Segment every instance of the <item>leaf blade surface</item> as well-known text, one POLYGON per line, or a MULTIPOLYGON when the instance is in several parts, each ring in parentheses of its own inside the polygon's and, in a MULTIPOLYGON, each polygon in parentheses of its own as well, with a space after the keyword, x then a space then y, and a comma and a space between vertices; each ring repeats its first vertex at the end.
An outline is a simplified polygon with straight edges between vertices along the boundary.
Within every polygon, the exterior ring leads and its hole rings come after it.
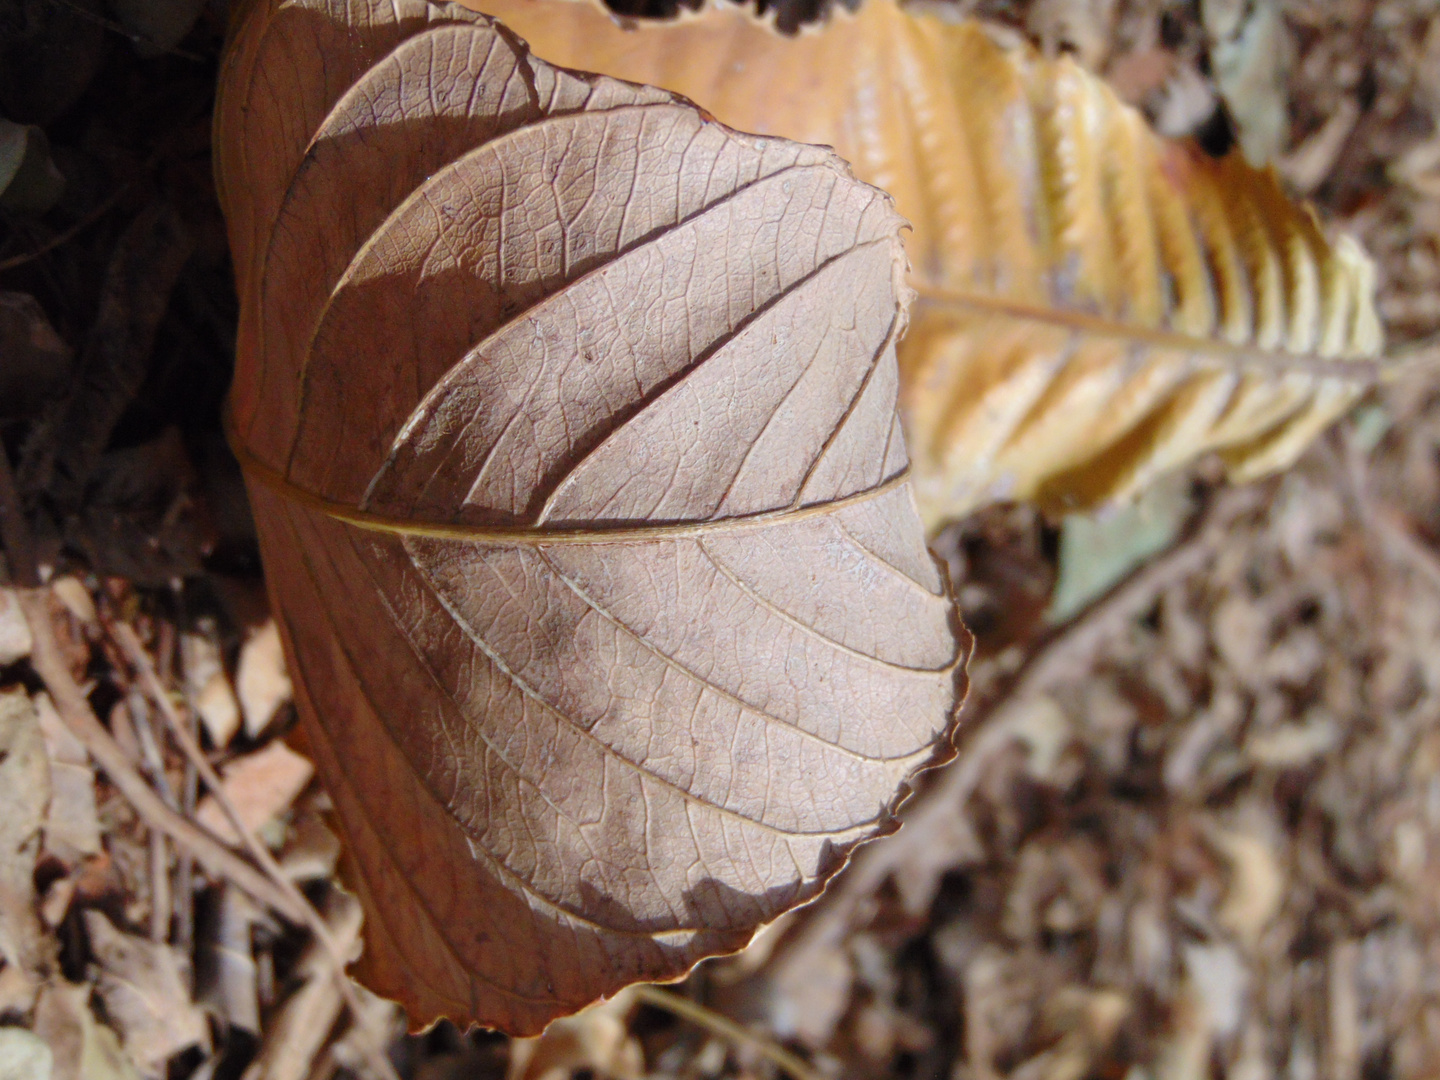
POLYGON ((1026 49, 1001 49, 980 26, 907 13, 891 0, 867 0, 854 17, 837 8, 826 26, 785 39, 740 10, 710 7, 671 23, 623 29, 592 3, 551 0, 474 0, 524 35, 545 58, 683 92, 734 126, 836 147, 862 178, 889 190, 915 230, 909 247, 919 301, 900 351, 901 401, 922 511, 931 527, 997 498, 1033 499, 1057 511, 1123 497, 1203 453, 1218 452, 1240 481, 1283 467, 1378 377, 1382 336, 1374 306, 1374 265, 1352 240, 1326 241, 1309 208, 1288 200, 1273 174, 1248 167, 1237 152, 1215 163, 1191 143, 1161 140, 1101 82, 1068 58, 1047 60, 1026 49))
POLYGON ((243 312, 231 432, 245 464, 270 587, 310 748, 339 814, 371 931, 365 962, 372 986, 404 1002, 416 1024, 444 1015, 527 1033, 633 981, 675 978, 704 956, 740 948, 762 924, 816 895, 857 844, 889 830, 913 773, 947 756, 969 643, 923 539, 896 417, 896 344, 905 322, 900 222, 884 193, 857 182, 828 150, 732 132, 666 92, 558 70, 532 57, 516 37, 462 8, 305 1, 254 9, 233 46, 216 131, 243 312), (268 86, 255 109, 245 103, 278 57, 301 64, 321 41, 330 75, 283 74, 308 103, 285 114, 268 86))

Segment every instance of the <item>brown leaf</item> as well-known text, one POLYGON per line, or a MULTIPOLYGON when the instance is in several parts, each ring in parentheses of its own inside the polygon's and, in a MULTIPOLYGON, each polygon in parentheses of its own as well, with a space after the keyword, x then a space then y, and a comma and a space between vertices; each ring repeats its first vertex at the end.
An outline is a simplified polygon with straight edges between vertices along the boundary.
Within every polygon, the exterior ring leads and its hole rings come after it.
POLYGON ((21 1012, 26 1010, 51 957, 36 914, 34 875, 45 815, 50 798, 50 771, 38 719, 29 698, 21 691, 0 694, 0 966, 14 969, 10 974, 12 1004, 19 1003, 21 1012))
POLYGON ((191 1001, 182 955, 170 946, 121 932, 97 909, 85 911, 85 926, 100 969, 96 987, 105 1007, 106 1014, 120 1031, 126 1053, 146 1072, 163 1065, 170 1057, 189 1046, 208 1043, 209 1031, 204 1012, 191 1001))
POLYGON ((51 795, 44 830, 44 848, 73 867, 82 857, 99 854, 102 850, 95 792, 95 772, 84 747, 60 717, 48 695, 42 692, 33 699, 49 761, 51 795))
MULTIPOLYGON (((249 830, 257 831, 278 815, 286 811, 311 780, 314 770, 310 762, 277 739, 256 752, 238 757, 224 768, 222 776, 224 792, 249 830)), ((196 820, 232 845, 240 840, 218 802, 208 794, 197 807, 196 820)))
POLYGON ((931 526, 1000 498, 1035 499, 1053 509, 1090 505, 1125 495, 1203 453, 1218 451, 1239 480, 1285 466, 1376 377, 1381 334, 1373 303, 1374 266, 1351 239, 1327 242, 1308 207, 1289 202, 1272 173, 1249 168, 1238 151, 1217 163, 1192 143, 1161 140, 1110 89, 1067 57, 1045 60, 1029 49, 1002 50, 978 23, 955 24, 903 11, 891 0, 866 0, 854 17, 836 5, 828 27, 785 39, 738 8, 716 7, 673 23, 625 30, 593 4, 510 0, 470 0, 522 35, 549 61, 662 86, 686 94, 735 127, 835 146, 862 178, 888 189, 915 230, 909 249, 920 302, 900 351, 901 403, 922 512, 931 526))
POLYGON ((904 325, 900 223, 884 194, 857 182, 828 150, 734 133, 670 93, 552 69, 483 17, 414 1, 325 5, 260 3, 239 30, 224 68, 216 145, 243 306, 232 427, 248 469, 270 589, 307 738, 346 831, 370 918, 364 965, 372 986, 403 1001, 416 1025, 441 1014, 527 1033, 633 981, 676 978, 702 957, 743 947, 759 926, 816 895, 857 844, 889 830, 910 776, 945 755, 969 645, 924 542, 896 417, 894 344, 904 325))
MULTIPOLYGON (((243 1080, 301 1080, 311 1074, 312 1066, 342 1011, 343 1001, 332 974, 332 963, 318 944, 312 942, 298 962, 298 975, 305 980, 266 1024, 265 1039, 255 1059, 245 1073, 243 1080)), ((339 954, 348 961, 359 951, 359 936, 363 918, 360 904, 350 895, 336 889, 328 896, 324 908, 324 916, 339 954)))
POLYGON ((33 644, 32 636, 13 588, 0 588, 0 667, 4 667, 28 656, 33 644))
POLYGON ((119 1040, 113 1030, 97 1022, 88 1003, 92 988, 85 984, 71 984, 56 978, 42 989, 35 1009, 34 1030, 54 1053, 51 1080, 140 1080, 140 1074, 122 1051, 119 1040))
POLYGON ((276 625, 272 619, 250 636, 241 649, 237 668, 235 692, 238 697, 247 735, 253 740, 267 729, 281 707, 292 698, 293 691, 290 679, 285 669, 280 636, 276 625))

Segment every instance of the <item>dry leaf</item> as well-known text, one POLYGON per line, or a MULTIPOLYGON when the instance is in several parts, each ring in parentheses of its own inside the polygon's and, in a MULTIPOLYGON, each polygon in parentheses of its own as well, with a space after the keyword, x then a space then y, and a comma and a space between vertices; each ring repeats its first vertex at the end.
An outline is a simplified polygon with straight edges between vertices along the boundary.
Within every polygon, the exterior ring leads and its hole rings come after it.
POLYGON ((180 636, 186 687, 213 746, 220 748, 226 747, 239 729, 241 721, 240 706, 226 673, 220 651, 212 626, 203 633, 187 633, 180 636))
POLYGON ((364 973, 420 1023, 441 1014, 527 1033, 633 981, 676 978, 702 957, 743 947, 759 926, 816 895, 857 844, 889 830, 911 775, 946 755, 968 642, 922 539, 895 410, 894 343, 904 326, 900 222, 884 194, 857 182, 828 150, 734 133, 666 92, 555 70, 481 16, 416 0, 330 5, 260 3, 240 28, 224 68, 215 139, 242 303, 232 427, 247 468, 271 593, 308 741, 346 831, 370 917, 364 973))
POLYGON ((0 667, 4 667, 28 656, 33 644, 31 632, 18 601, 15 590, 8 588, 0 588, 0 667))
POLYGON ((180 953, 168 945, 121 932, 99 911, 91 908, 84 913, 86 930, 99 967, 97 990, 104 1003, 106 1015, 119 1029, 127 1055, 147 1072, 163 1065, 173 1055, 194 1044, 208 1045, 209 1031, 204 1012, 192 1002, 188 986, 188 972, 181 969, 189 964, 180 953))
POLYGON ((95 792, 95 773, 85 748, 59 715, 48 695, 42 691, 33 700, 49 761, 51 795, 44 830, 44 848, 72 866, 82 857, 99 854, 102 850, 95 792))
MULTIPOLYGON (((278 815, 286 811, 309 782, 313 774, 311 762, 276 739, 258 751, 238 757, 225 767, 222 774, 223 791, 250 832, 256 832, 278 815)), ((230 821, 211 794, 201 800, 196 813, 196 820, 229 843, 240 843, 230 821)))
POLYGON ((567 1080, 582 1071, 611 1080, 638 1080, 646 1074, 643 1048, 630 1032, 628 1019, 635 1006, 633 991, 622 991, 613 998, 593 1005, 573 1016, 563 1018, 548 1026, 541 1037, 514 1040, 511 1044, 507 1080, 567 1080))
POLYGON ((931 526, 997 498, 1037 499, 1053 509, 1087 506, 1127 494, 1202 453, 1219 450, 1239 480, 1284 466, 1373 379, 1382 337, 1373 305, 1374 267, 1353 240, 1325 241, 1309 208, 1288 202, 1272 173, 1252 170, 1238 153, 1214 162, 1192 144, 1156 138, 1139 114, 1069 58, 1045 60, 1028 50, 1002 51, 978 25, 903 13, 892 0, 866 0, 855 17, 837 8, 825 29, 786 40, 738 9, 712 9, 670 25, 626 31, 593 4, 522 0, 472 0, 526 38, 549 61, 663 86, 689 96, 734 126, 834 146, 862 178, 889 190, 915 229, 910 251, 920 302, 901 350, 902 406, 921 508, 931 526))
POLYGON ((262 913, 243 892, 232 885, 227 884, 221 887, 213 925, 205 938, 197 967, 197 998, 228 1026, 254 1033, 261 1032, 258 988, 258 974, 252 930, 262 913))
POLYGON ((5 364, 0 369, 0 420, 17 420, 38 415, 50 399, 65 388, 73 368, 72 352, 50 323, 42 307, 32 296, 21 292, 0 291, 0 354, 5 355, 5 364))
POLYGON ((54 1058, 51 1050, 41 1038, 22 1028, 6 1026, 0 1028, 0 1080, 51 1080, 54 1058))
POLYGON ((291 837, 280 860, 281 867, 287 877, 296 882, 325 879, 333 875, 340 859, 340 840, 325 824, 318 814, 302 814, 291 828, 291 837))
MULTIPOLYGON (((324 1045, 342 1010, 343 1002, 332 973, 332 963, 318 944, 312 942, 299 960, 297 974, 305 981, 267 1021, 265 1039, 255 1059, 245 1072, 243 1080, 301 1080, 310 1075, 314 1059, 324 1045)), ((336 889, 329 894, 325 902, 324 917, 339 955, 350 960, 360 949, 359 937, 363 919, 361 907, 354 897, 336 889)))
POLYGON ((1292 47, 1278 0, 1201 0, 1200 9, 1207 36, 1213 77, 1236 123, 1239 143, 1248 160, 1260 166, 1274 160, 1288 143, 1289 125, 1287 78, 1292 47))
POLYGON ((11 969, 9 1000, 20 1005, 20 1011, 26 1011, 51 956, 37 916, 34 875, 40 848, 40 835, 50 797, 50 773, 44 742, 33 706, 23 691, 0 693, 0 965, 11 969))
POLYGON ((254 739, 266 730, 283 704, 291 700, 293 693, 291 681, 286 671, 279 631, 274 621, 270 620, 246 640, 241 650, 237 666, 236 691, 244 719, 247 736, 254 739))
POLYGON ((34 1030, 51 1049, 53 1056, 52 1080, 140 1080, 140 1074, 121 1049, 120 1042, 114 1031, 96 1021, 88 1003, 92 988, 87 984, 72 984, 56 978, 42 989, 35 1009, 34 1030))

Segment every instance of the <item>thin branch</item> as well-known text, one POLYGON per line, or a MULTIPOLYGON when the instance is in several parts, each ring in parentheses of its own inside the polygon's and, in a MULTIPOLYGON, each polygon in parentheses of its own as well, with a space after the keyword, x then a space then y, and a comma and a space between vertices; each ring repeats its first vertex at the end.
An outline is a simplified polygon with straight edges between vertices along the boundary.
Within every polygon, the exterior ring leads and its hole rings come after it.
MULTIPOLYGON (((124 622, 107 620, 107 628, 139 678, 146 692, 162 715, 185 756, 194 766, 246 850, 265 872, 276 888, 287 894, 327 958, 342 998, 356 1023, 364 1022, 363 1008, 345 971, 347 960, 323 918, 287 876, 272 855, 247 826, 224 789, 222 781, 194 737, 159 678, 149 657, 133 628, 124 622)), ((380 1076, 399 1080, 389 1061, 377 1052, 370 1064, 380 1076)))
POLYGON ((801 1058, 772 1040, 753 1032, 729 1018, 687 998, 653 985, 641 984, 632 988, 638 1000, 687 1020, 728 1041, 749 1046, 796 1080, 822 1080, 820 1074, 801 1058))
POLYGON ((19 599, 33 637, 31 664, 47 689, 60 717, 148 826, 162 832, 196 857, 214 876, 231 881, 259 903, 298 923, 304 919, 291 896, 211 833, 170 809, 129 762, 125 753, 95 715, 60 652, 51 620, 48 589, 20 589, 19 599))

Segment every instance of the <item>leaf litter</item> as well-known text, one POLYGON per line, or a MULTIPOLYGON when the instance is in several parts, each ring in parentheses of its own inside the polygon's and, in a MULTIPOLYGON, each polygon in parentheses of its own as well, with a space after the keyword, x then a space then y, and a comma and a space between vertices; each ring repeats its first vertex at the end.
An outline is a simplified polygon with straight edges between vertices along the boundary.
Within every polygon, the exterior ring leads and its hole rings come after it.
MULTIPOLYGON (((981 718, 966 744, 968 771, 914 808, 906 854, 861 860, 821 903, 780 927, 760 955, 707 963, 679 991, 806 1055, 821 1076, 1430 1076, 1440 1067, 1440 1003, 1432 972, 1440 954, 1435 905, 1440 828, 1436 807, 1440 566, 1428 546, 1440 535, 1440 399, 1419 379, 1374 398, 1383 422, 1343 429, 1248 507, 1223 507, 1218 539, 1206 530, 1225 498, 1202 468, 1191 494, 1200 518, 1073 625, 1045 626, 1059 548, 1053 528, 1019 508, 993 507, 941 537, 983 649, 974 669, 981 718), (1016 677, 1038 690, 991 714, 982 706, 1016 677)), ((1329 215, 1361 235, 1380 266, 1379 304, 1394 341, 1425 343, 1440 321, 1440 221, 1433 208, 1438 114, 1428 43, 1440 41, 1440 19, 1426 3, 1294 3, 1278 5, 1297 47, 1286 84, 1291 120, 1279 167, 1305 181, 1329 215)), ((35 1076, 139 1076, 92 981, 102 969, 84 928, 98 911, 123 933, 145 936, 154 888, 149 828, 100 772, 48 737, 50 764, 76 770, 72 806, 50 804, 31 874, 39 966, 32 1005, 7 997, 17 965, 0 966, 1 1052, 35 1076)), ((403 1075, 501 1077, 527 1059, 500 1038, 446 1027, 397 1041, 393 1009, 366 1015, 368 1039, 332 1005, 306 1010, 311 1027, 279 1020, 305 990, 332 984, 302 931, 272 911, 219 917, 234 886, 171 846, 169 945, 194 955, 223 948, 250 959, 229 982, 258 1007, 212 1007, 211 1050, 187 1049, 170 1064, 171 1075, 256 1070, 288 1039, 288 1075, 372 1075, 368 1055, 383 1042, 403 1075)), ((77 565, 84 600, 108 618, 134 619, 178 701, 195 696, 177 640, 208 625, 231 696, 241 642, 264 622, 240 533, 186 541, 200 573, 177 595, 163 585, 139 593, 77 565)), ((1064 41, 1062 20, 1029 22, 1027 4, 969 4, 1021 30, 1058 26, 1056 46, 1098 56, 1111 74, 1129 61, 1146 111, 1163 109, 1181 84, 1202 88, 1176 133, 1213 123, 1214 83, 1200 68, 1206 31, 1192 12, 1142 0, 1116 3, 1105 40, 1064 41)), ((546 1051, 563 1075, 632 1072, 679 1077, 774 1076, 772 1059, 648 1006, 621 1001, 588 1033, 546 1051)), ((84 347, 89 306, 58 290, 98 290, 116 234, 102 224, 0 281, 37 299, 75 356, 84 347)), ((325 796, 312 786, 295 799, 269 837, 329 917, 339 916, 325 796)), ((67 662, 100 707, 118 698, 123 676, 72 595, 51 610, 67 662)), ((195 293, 173 300, 155 344, 160 361, 186 333, 205 355, 214 318, 195 293)), ((90 209, 64 200, 49 218, 7 223, 0 260, 40 245, 90 209)), ((29 634, 16 631, 3 676, 42 719, 55 716, 26 659, 29 634)), ((258 740, 234 731, 209 743, 217 765, 241 761, 287 734, 284 710, 258 740)), ((226 489, 205 438, 187 429, 183 452, 200 465, 199 500, 226 489)), ((165 766, 181 814, 199 801, 180 754, 166 737, 165 766)), ((40 528, 47 566, 78 548, 107 557, 104 545, 61 547, 40 528)), ((159 432, 132 418, 125 440, 159 432)), ((190 47, 219 41, 204 25, 190 47)))

